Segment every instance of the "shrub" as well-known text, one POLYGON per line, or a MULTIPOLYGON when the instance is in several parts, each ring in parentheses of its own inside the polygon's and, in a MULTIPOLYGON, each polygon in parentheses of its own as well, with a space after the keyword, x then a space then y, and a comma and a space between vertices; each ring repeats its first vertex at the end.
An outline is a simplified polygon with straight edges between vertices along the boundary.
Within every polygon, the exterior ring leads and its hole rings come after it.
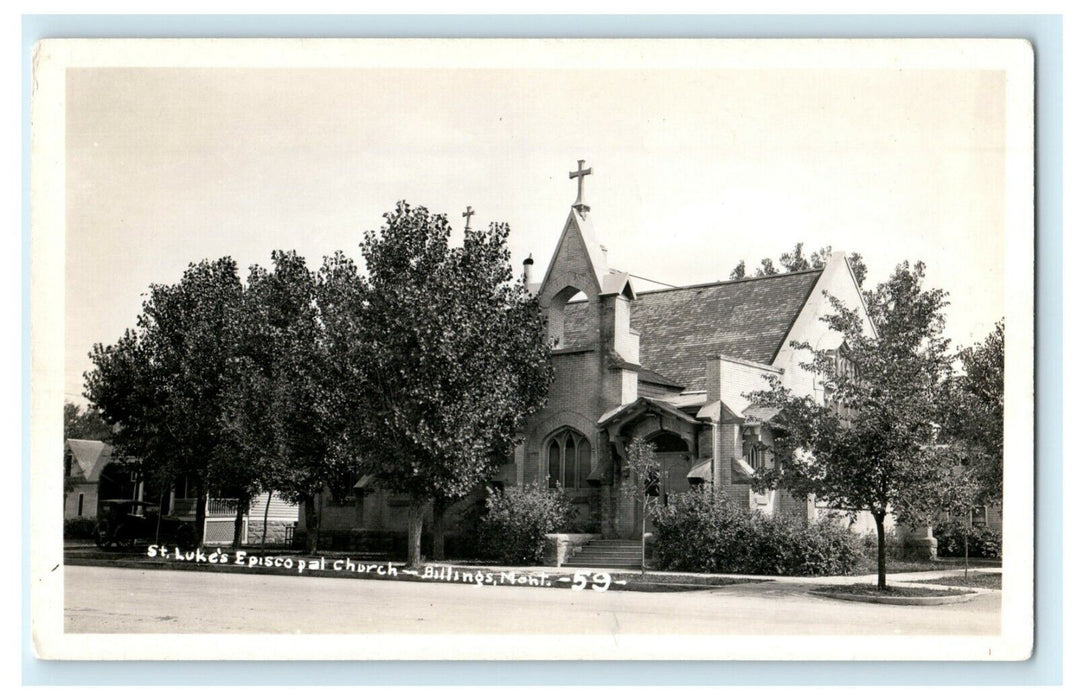
MULTIPOLYGON (((893 527, 886 531, 886 554, 888 561, 900 561, 905 559, 905 551, 903 539, 893 527)), ((878 537, 875 531, 863 534, 861 543, 862 549, 862 558, 867 561, 875 562, 878 554, 878 537)))
POLYGON ((535 483, 523 486, 506 488, 503 492, 491 491, 486 501, 486 510, 480 525, 480 538, 484 550, 502 563, 518 565, 541 564, 546 541, 545 535, 563 530, 573 516, 573 509, 563 489, 548 489, 535 483))
MULTIPOLYGON (((968 533, 968 553, 970 557, 992 559, 1001 559, 1002 547, 1001 538, 999 534, 981 524, 977 524, 972 526, 968 533)), ((963 557, 965 553, 965 544, 963 534, 963 529, 958 523, 948 522, 936 526, 932 531, 938 542, 938 555, 949 557, 963 557)))
POLYGON ((64 526, 63 535, 65 539, 82 540, 86 540, 93 539, 97 523, 96 518, 70 518, 64 520, 64 526))
POLYGON ((657 507, 653 513, 654 530, 656 535, 655 564, 660 569, 698 572, 773 575, 834 575, 851 573, 861 557, 861 540, 835 518, 811 522, 783 516, 772 517, 737 507, 722 496, 713 501, 710 493, 694 491, 673 496, 667 505, 657 507))

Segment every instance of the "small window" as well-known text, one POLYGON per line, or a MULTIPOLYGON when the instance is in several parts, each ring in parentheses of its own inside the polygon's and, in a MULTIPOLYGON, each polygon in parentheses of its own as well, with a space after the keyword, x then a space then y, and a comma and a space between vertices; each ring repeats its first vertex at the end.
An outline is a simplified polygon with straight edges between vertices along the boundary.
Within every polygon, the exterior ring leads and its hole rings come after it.
POLYGON ((77 517, 82 517, 84 510, 84 493, 80 492, 77 499, 77 517))
POLYGON ((758 442, 753 442, 749 447, 746 455, 749 466, 756 471, 762 470, 765 466, 765 446, 758 442))

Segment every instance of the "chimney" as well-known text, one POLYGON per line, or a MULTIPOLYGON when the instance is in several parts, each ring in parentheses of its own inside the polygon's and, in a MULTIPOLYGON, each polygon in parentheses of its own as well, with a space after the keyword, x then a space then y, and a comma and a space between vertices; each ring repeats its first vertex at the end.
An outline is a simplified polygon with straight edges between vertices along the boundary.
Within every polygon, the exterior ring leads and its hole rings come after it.
POLYGON ((525 285, 529 285, 531 282, 531 275, 532 267, 534 263, 533 259, 530 252, 528 256, 523 262, 524 276, 524 281, 525 285))
POLYGON ((707 359, 706 364, 706 376, 705 380, 706 400, 709 403, 721 400, 721 369, 722 357, 719 355, 707 359))

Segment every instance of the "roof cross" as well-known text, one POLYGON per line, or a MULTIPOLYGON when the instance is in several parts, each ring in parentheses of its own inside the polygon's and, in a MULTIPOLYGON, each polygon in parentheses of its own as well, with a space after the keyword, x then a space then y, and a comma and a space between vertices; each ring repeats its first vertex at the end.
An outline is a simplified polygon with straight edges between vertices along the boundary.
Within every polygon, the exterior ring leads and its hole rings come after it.
POLYGON ((465 219, 465 231, 470 230, 470 221, 472 216, 476 213, 469 204, 465 211, 461 214, 465 219))
POLYGON ((584 177, 593 173, 592 167, 584 169, 584 160, 578 160, 578 169, 574 172, 569 173, 570 179, 578 179, 578 192, 577 199, 572 207, 582 212, 587 212, 590 208, 583 202, 583 191, 584 177))

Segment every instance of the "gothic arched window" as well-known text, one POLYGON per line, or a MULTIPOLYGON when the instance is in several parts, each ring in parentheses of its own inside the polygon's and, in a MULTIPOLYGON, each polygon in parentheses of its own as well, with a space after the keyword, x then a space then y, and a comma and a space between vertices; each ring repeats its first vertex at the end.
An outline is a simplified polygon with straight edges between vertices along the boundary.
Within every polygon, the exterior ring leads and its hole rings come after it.
POLYGON ((749 447, 746 460, 751 468, 757 472, 765 467, 765 448, 760 442, 753 442, 749 447))
POLYGON ((573 430, 565 428, 555 433, 549 438, 547 446, 547 462, 548 484, 551 489, 559 485, 565 488, 581 488, 586 485, 586 481, 591 469, 591 449, 589 441, 581 434, 573 430))

